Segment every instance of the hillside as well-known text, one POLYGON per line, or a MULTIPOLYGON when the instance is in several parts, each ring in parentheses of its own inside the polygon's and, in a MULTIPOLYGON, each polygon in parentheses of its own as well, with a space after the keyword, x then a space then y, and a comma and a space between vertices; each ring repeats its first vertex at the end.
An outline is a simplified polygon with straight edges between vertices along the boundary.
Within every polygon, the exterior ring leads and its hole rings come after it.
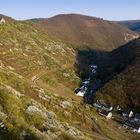
POLYGON ((113 69, 113 73, 115 73, 119 74, 112 79, 112 80, 105 84, 105 86, 100 90, 96 93, 96 98, 112 104, 118 104, 123 108, 130 108, 134 110, 140 111, 140 89, 139 85, 140 81, 139 74, 140 76, 140 39, 138 39, 136 40, 131 42, 111 52, 109 59, 110 63, 107 64, 109 65, 103 66, 107 68, 105 69, 104 70, 104 74, 105 72, 106 71, 110 72, 112 68, 113 69), (106 70, 107 69, 108 67, 108 70, 106 70), (121 69, 121 73, 120 71, 121 69))
POLYGON ((39 29, 42 29, 42 31, 47 33, 48 36, 54 37, 71 44, 79 46, 87 46, 92 49, 97 50, 99 50, 110 51, 119 46, 128 42, 128 41, 133 39, 137 37, 137 34, 133 32, 126 28, 119 25, 114 22, 108 21, 98 18, 81 15, 75 14, 68 14, 64 15, 58 15, 51 18, 34 20, 32 19, 31 21, 36 24, 39 29))
POLYGON ((83 103, 82 98, 75 96, 74 90, 81 82, 81 78, 77 72, 77 67, 74 65, 78 65, 79 61, 82 63, 80 56, 83 56, 84 62, 89 56, 94 60, 94 53, 89 53, 86 48, 82 49, 72 45, 63 42, 57 39, 54 39, 34 26, 34 24, 27 22, 11 20, 6 20, 5 24, 0 25, 0 123, 4 124, 4 128, 0 128, 0 140, 111 140, 109 139, 116 140, 130 140, 139 139, 139 135, 135 135, 130 132, 126 133, 124 128, 118 129, 119 125, 113 120, 107 120, 99 115, 91 105, 87 105, 83 103))
POLYGON ((118 22, 119 24, 124 26, 128 28, 133 31, 140 33, 140 20, 129 20, 127 21, 122 21, 118 22))

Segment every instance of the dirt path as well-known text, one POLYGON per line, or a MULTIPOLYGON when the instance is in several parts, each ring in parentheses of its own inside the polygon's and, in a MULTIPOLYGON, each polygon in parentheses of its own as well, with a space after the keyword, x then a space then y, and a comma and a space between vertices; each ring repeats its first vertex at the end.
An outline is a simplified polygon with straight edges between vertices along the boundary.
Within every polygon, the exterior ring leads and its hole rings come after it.
POLYGON ((44 80, 41 80, 42 77, 47 74, 48 75, 52 73, 52 71, 49 71, 45 72, 47 71, 43 71, 38 74, 34 76, 33 76, 31 81, 36 85, 41 88, 48 90, 49 90, 53 93, 54 93, 55 96, 58 96, 66 98, 72 99, 76 101, 81 102, 82 98, 83 97, 80 97, 76 96, 74 92, 72 90, 60 83, 57 85, 55 87, 45 83, 45 82, 42 81, 44 80))

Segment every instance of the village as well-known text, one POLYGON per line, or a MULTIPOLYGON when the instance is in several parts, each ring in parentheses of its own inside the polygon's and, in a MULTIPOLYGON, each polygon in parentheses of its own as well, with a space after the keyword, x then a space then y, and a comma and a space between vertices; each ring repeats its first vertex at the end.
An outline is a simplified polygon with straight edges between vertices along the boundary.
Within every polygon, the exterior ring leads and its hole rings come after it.
MULTIPOLYGON (((120 122, 118 123, 122 125, 120 127, 122 126, 128 130, 129 130, 135 133, 140 133, 140 114, 136 112, 134 114, 133 110, 129 109, 122 110, 119 105, 110 105, 97 100, 93 102, 92 105, 97 111, 99 115, 109 120, 110 119, 115 120, 113 121, 120 122)), ((95 93, 101 86, 101 81, 100 79, 96 79, 96 75, 98 67, 98 66, 93 64, 93 65, 90 66, 90 69, 92 77, 90 77, 84 80, 81 86, 81 87, 75 89, 75 92, 77 96, 80 96, 84 98, 84 101, 89 101, 88 103, 90 103, 90 101, 89 100, 93 98, 91 98, 95 93), (90 85, 89 86, 92 81, 92 89, 90 85), (94 79, 94 83, 93 80, 90 79, 94 79)))

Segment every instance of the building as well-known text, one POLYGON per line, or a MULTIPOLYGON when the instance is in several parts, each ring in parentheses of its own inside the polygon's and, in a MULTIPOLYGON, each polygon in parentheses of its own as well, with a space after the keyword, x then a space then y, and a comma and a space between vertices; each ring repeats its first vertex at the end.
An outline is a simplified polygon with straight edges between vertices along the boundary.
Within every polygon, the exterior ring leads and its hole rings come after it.
POLYGON ((89 84, 91 82, 88 80, 86 80, 82 83, 85 85, 89 84))
POLYGON ((108 112, 104 110, 99 110, 99 114, 102 116, 103 116, 107 119, 111 119, 112 117, 112 113, 110 112, 108 112))
POLYGON ((94 74, 96 74, 98 66, 94 65, 89 66, 91 67, 91 72, 94 74))
POLYGON ((121 109, 119 105, 116 105, 113 107, 115 111, 121 111, 121 109))
POLYGON ((127 110, 129 109, 125 110, 122 114, 123 117, 129 118, 133 117, 133 113, 134 114, 132 110, 127 110))
POLYGON ((124 125, 124 127, 133 131, 133 132, 140 133, 140 125, 136 123, 133 121, 127 120, 124 125))
POLYGON ((4 18, 2 17, 0 17, 0 24, 4 24, 6 22, 4 18))
POLYGON ((92 69, 92 73, 95 74, 96 74, 97 71, 94 69, 92 69))
POLYGON ((99 67, 96 65, 91 65, 92 70, 93 69, 97 69, 99 67))
POLYGON ((77 96, 82 96, 82 98, 85 94, 87 90, 87 87, 86 86, 82 86, 82 87, 75 90, 77 96))
POLYGON ((113 110, 113 106, 103 103, 97 102, 97 101, 93 103, 93 106, 98 109, 104 110, 108 112, 113 110))
POLYGON ((139 124, 140 124, 140 114, 136 113, 136 115, 134 117, 134 121, 139 124))
POLYGON ((77 94, 80 90, 80 88, 76 88, 74 92, 77 94))

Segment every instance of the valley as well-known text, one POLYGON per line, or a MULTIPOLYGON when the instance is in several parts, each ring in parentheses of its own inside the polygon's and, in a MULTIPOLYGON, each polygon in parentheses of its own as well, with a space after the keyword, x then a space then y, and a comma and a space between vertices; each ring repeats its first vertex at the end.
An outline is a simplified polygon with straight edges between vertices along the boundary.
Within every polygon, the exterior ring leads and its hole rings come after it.
POLYGON ((126 136, 130 140, 140 139, 139 134, 132 133, 124 128, 119 129, 120 124, 113 120, 114 119, 109 120, 99 115, 94 106, 92 105, 95 98, 98 100, 102 100, 106 103, 114 105, 118 104, 123 108, 135 108, 136 111, 139 111, 139 98, 136 98, 139 93, 139 88, 137 85, 139 81, 139 52, 140 40, 137 33, 110 21, 92 17, 79 15, 59 15, 49 19, 41 19, 22 21, 18 21, 3 15, 5 22, 0 25, 0 122, 4 128, 0 127, 0 140, 7 140, 72 140, 126 140, 126 136), (83 99, 83 97, 76 96, 74 90, 82 85, 83 91, 86 86, 86 92, 83 99), (127 77, 130 82, 123 83, 127 77), (131 92, 135 90, 135 93, 130 97, 131 92), (119 81, 120 74, 123 80, 119 81), (118 84, 116 90, 114 84, 118 84), (122 98, 125 94, 128 98, 122 98), (130 102, 132 98, 134 98, 134 102, 130 102), (121 87, 125 89, 120 92, 121 87), (132 88, 132 91, 129 88, 129 84, 132 88), (115 95, 115 90, 119 96, 115 95), (133 74, 134 78, 130 79, 133 74), (59 23, 63 23, 61 27, 59 23))

